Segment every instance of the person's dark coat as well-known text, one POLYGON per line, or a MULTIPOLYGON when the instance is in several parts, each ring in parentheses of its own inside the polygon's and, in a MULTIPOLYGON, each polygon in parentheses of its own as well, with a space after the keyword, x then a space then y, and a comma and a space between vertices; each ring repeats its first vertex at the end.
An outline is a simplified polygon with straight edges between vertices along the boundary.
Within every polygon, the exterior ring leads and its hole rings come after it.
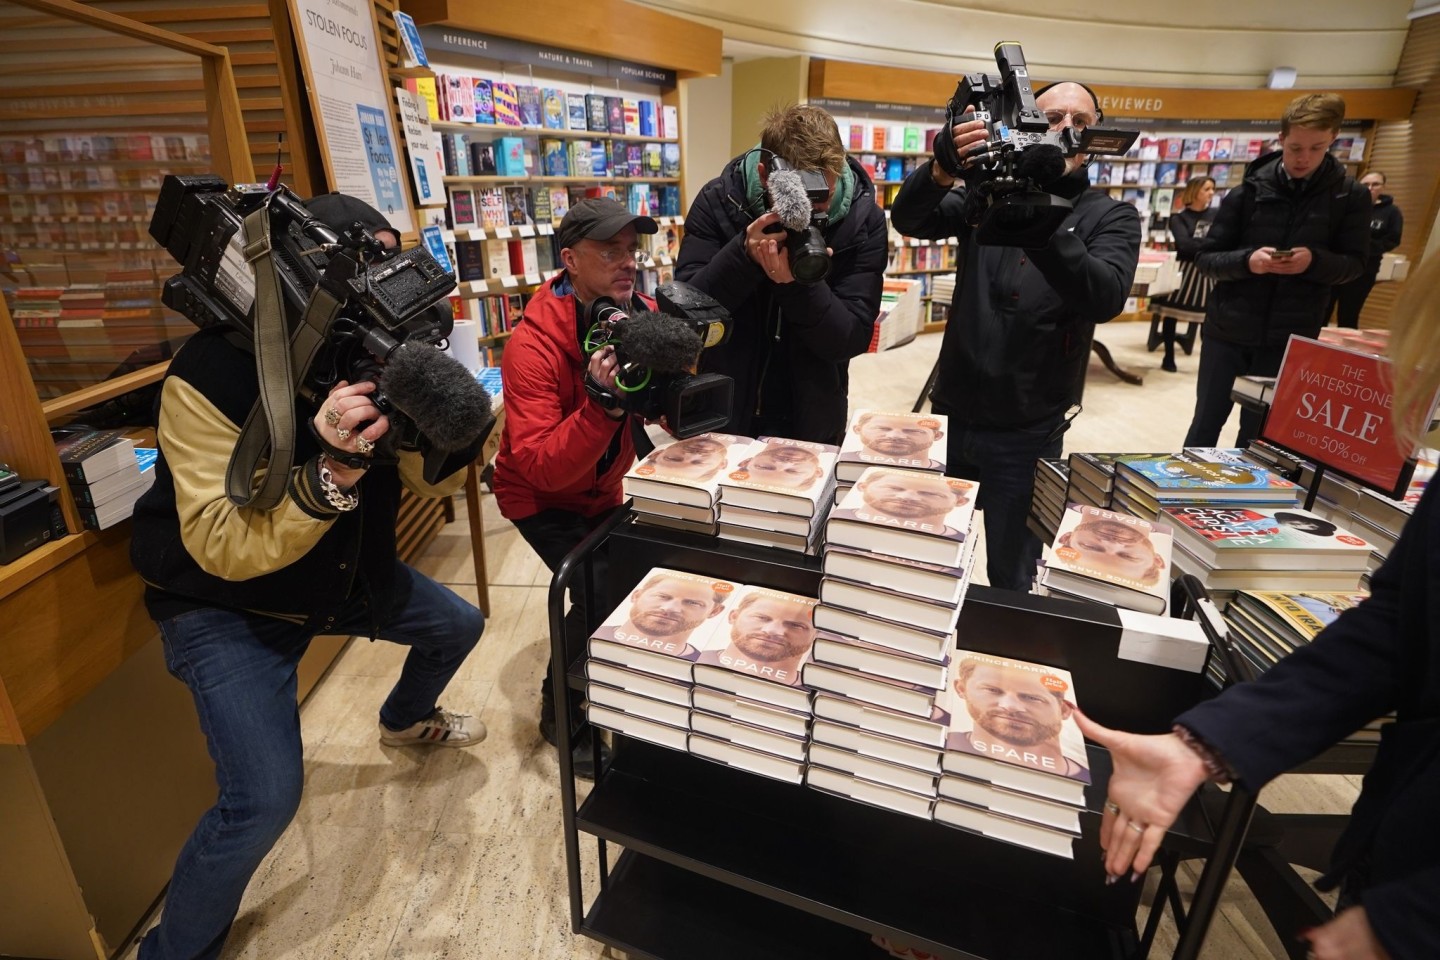
POLYGON ((1198 269, 1217 280, 1207 303, 1205 336, 1247 346, 1283 345, 1292 333, 1314 338, 1324 324, 1332 299, 1332 287, 1357 278, 1366 264, 1372 204, 1367 190, 1345 174, 1342 163, 1327 155, 1317 170, 1303 181, 1290 181, 1282 171, 1279 151, 1253 160, 1241 185, 1231 190, 1224 198, 1196 262, 1198 269), (1313 256, 1309 268, 1299 275, 1253 274, 1248 265, 1253 251, 1266 246, 1280 249, 1309 248, 1313 256))
POLYGON ((848 360, 867 351, 872 339, 887 261, 887 228, 883 212, 876 204, 872 182, 858 162, 847 160, 857 187, 847 214, 824 234, 833 259, 828 277, 819 284, 774 284, 748 255, 744 245, 746 226, 765 210, 747 209, 742 156, 702 189, 690 208, 676 268, 676 280, 690 283, 717 299, 733 315, 730 340, 703 352, 699 370, 727 375, 735 379, 733 414, 723 432, 753 436, 757 428, 792 439, 838 444, 848 421, 848 360))
POLYGON ((1367 275, 1373 277, 1378 269, 1384 253, 1392 251, 1400 244, 1403 232, 1403 216, 1392 195, 1382 194, 1377 202, 1371 207, 1369 223, 1370 229, 1370 246, 1367 264, 1367 275))

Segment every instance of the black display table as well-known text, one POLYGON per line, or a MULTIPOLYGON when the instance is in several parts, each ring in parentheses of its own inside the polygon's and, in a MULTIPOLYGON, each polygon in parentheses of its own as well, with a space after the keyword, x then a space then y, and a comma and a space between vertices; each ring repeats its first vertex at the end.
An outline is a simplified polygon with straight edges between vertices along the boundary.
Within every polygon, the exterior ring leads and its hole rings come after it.
MULTIPOLYGON (((601 772, 584 803, 577 805, 569 749, 574 717, 560 717, 564 833, 573 929, 636 956, 668 960, 742 957, 831 960, 864 956, 874 932, 951 960, 1056 957, 1125 960, 1146 956, 1160 911, 1153 909, 1143 934, 1136 925, 1141 883, 1105 884, 1097 833, 1110 765, 1106 750, 1089 746, 1092 778, 1073 861, 1057 858, 792 784, 775 781, 630 738, 615 736, 613 762, 601 772), (588 908, 582 887, 579 838, 581 832, 598 837, 600 891, 588 908), (611 868, 607 843, 625 849, 611 868)), ((1171 717, 1203 696, 1203 676, 1117 658, 1120 632, 1113 608, 1046 598, 972 586, 958 624, 964 647, 1053 664, 1070 670, 1088 713, 1102 723, 1129 730, 1168 731, 1171 717)), ((601 547, 609 553, 609 582, 595 585, 590 609, 597 624, 653 566, 668 566, 814 596, 821 580, 819 559, 634 524, 622 513, 594 532, 562 565, 551 588, 552 640, 561 638, 564 589, 601 547)), ((1254 801, 1234 790, 1214 831, 1199 804, 1192 804, 1172 830, 1160 863, 1170 888, 1156 900, 1179 904, 1173 890, 1174 867, 1181 858, 1210 857, 1174 956, 1195 958, 1254 801)), ((583 688, 584 658, 566 664, 563 642, 552 642, 554 667, 583 688)))

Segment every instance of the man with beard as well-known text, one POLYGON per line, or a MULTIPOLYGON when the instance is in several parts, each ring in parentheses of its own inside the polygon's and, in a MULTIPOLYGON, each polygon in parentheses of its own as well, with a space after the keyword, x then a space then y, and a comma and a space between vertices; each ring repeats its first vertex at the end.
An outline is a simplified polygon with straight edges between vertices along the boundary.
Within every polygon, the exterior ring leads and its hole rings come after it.
POLYGON ((800 684, 801 666, 809 656, 816 632, 813 623, 814 600, 752 587, 729 614, 730 635, 728 644, 724 648, 707 650, 700 655, 698 663, 721 665, 739 672, 771 680, 782 685, 796 686, 800 684))
POLYGON ((954 538, 962 535, 961 531, 946 525, 946 517, 951 511, 969 502, 968 494, 973 485, 967 481, 952 479, 939 474, 879 468, 869 468, 856 485, 864 504, 863 508, 832 510, 833 518, 854 519, 954 538))
POLYGON ((1062 728, 1075 709, 1064 697, 1064 693, 1045 686, 1045 674, 999 658, 985 658, 986 662, 968 657, 960 662, 953 686, 974 724, 970 731, 952 731, 947 734, 946 749, 977 754, 1088 782, 1088 768, 1063 753, 1059 742, 1062 728))
POLYGON ((703 484, 711 480, 726 463, 728 450, 727 440, 706 434, 679 440, 657 448, 648 455, 637 470, 639 476, 653 475, 660 479, 664 479, 703 484))
POLYGON ((818 455, 812 450, 791 444, 771 442, 738 465, 737 472, 743 471, 747 479, 754 483, 800 490, 808 489, 823 473, 818 455))
POLYGON ((631 594, 631 604, 625 621, 617 627, 605 627, 601 630, 617 641, 693 661, 699 656, 699 651, 688 643, 690 636, 704 621, 720 612, 734 585, 727 582, 666 572, 652 575, 631 594))
POLYGON ((858 459, 867 462, 893 464, 922 469, 941 469, 944 465, 930 458, 932 444, 945 436, 934 417, 913 415, 866 412, 859 415, 851 429, 859 436, 862 446, 858 459))
POLYGON ((1083 569, 1148 585, 1157 583, 1166 562, 1157 552, 1146 527, 1087 514, 1077 527, 1059 537, 1056 547, 1063 559, 1083 569))

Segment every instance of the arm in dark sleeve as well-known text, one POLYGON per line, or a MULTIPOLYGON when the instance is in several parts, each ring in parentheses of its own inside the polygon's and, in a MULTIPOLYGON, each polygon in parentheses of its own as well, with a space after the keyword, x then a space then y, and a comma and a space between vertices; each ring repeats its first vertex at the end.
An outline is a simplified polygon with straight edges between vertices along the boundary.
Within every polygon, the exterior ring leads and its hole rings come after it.
POLYGON ((675 278, 679 281, 691 284, 713 297, 734 315, 753 296, 759 283, 767 281, 764 272, 746 253, 744 230, 727 237, 725 227, 717 221, 708 204, 696 202, 685 222, 685 230, 676 263, 675 278))
POLYGON ((1141 233, 1139 215, 1133 205, 1117 203, 1105 213, 1088 240, 1083 240, 1070 231, 1062 229, 1055 233, 1044 248, 1028 251, 1032 261, 1053 289, 1071 305, 1073 319, 1080 322, 1103 323, 1121 313, 1132 286, 1137 266, 1141 233))
POLYGON ((1399 244, 1402 238, 1403 228, 1403 215, 1398 207, 1392 203, 1389 207, 1390 214, 1386 217, 1385 225, 1381 232, 1378 236, 1372 236, 1373 253, 1378 253, 1382 254, 1394 250, 1399 244))
POLYGON ((1193 261, 1204 243, 1204 239, 1194 237, 1194 226, 1197 221, 1188 216, 1182 216, 1178 214, 1171 217, 1169 221, 1169 227, 1173 244, 1179 261, 1184 262, 1193 261))
POLYGON ((1410 522, 1386 563, 1371 578, 1372 597, 1342 615, 1310 643, 1281 660, 1256 681, 1239 684, 1176 718, 1220 754, 1249 791, 1257 792, 1263 785, 1396 707, 1401 687, 1399 617, 1401 573, 1410 550, 1424 549, 1422 525, 1410 522))
POLYGON ((1195 264, 1199 271, 1218 280, 1236 280, 1250 277, 1249 258, 1258 246, 1242 243, 1247 225, 1242 221, 1245 205, 1244 198, 1252 189, 1247 183, 1238 188, 1231 190, 1223 199, 1205 239, 1204 247, 1196 255, 1195 264))
MULTIPOLYGON (((1302 275, 1306 280, 1325 285, 1346 283, 1359 277, 1365 267, 1371 241, 1369 226, 1370 216, 1373 206, 1365 189, 1356 184, 1344 203, 1341 227, 1334 235, 1336 239, 1333 248, 1312 248, 1312 263, 1302 275)), ((1313 202, 1330 203, 1328 196, 1313 202)))
POLYGON ((812 284, 793 283, 776 285, 776 296, 781 306, 784 323, 797 333, 807 350, 819 357, 837 362, 865 353, 869 347, 878 313, 884 275, 888 257, 886 232, 883 213, 867 201, 863 210, 852 208, 851 216, 866 216, 865 226, 858 232, 860 247, 856 252, 853 265, 838 276, 833 272, 824 282, 812 284))
POLYGON ((891 223, 898 232, 908 237, 935 240, 967 236, 969 231, 964 220, 964 189, 956 190, 937 184, 931 175, 931 163, 923 163, 906 178, 890 209, 891 223))
POLYGON ((1394 958, 1440 957, 1440 915, 1436 914, 1435 905, 1440 902, 1440 866, 1433 866, 1399 879, 1365 888, 1363 902, 1368 922, 1388 954, 1394 958))

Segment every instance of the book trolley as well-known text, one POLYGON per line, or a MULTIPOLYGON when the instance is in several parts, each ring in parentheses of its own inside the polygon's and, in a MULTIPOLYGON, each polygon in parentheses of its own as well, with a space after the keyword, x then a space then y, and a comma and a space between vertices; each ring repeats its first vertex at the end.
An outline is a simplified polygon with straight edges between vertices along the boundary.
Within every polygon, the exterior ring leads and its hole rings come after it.
MULTIPOLYGON (((616 734, 613 760, 580 803, 569 754, 576 728, 585 721, 557 697, 564 843, 572 929, 634 956, 653 958, 840 958, 861 955, 872 933, 954 960, 1045 957, 1134 958, 1147 956, 1161 913, 1152 908, 1142 932, 1135 923, 1142 883, 1105 884, 1097 833, 1110 769, 1108 752, 1087 744, 1092 776, 1073 860, 1067 861, 797 785, 786 784, 616 734), (597 838, 599 892, 586 900, 580 840, 582 832, 597 838), (610 844, 622 849, 612 863, 610 844)), ((1102 724, 1139 732, 1166 732, 1174 715, 1204 696, 1203 676, 1117 657, 1121 633, 1113 608, 978 587, 970 590, 958 627, 969 648, 1064 666, 1086 693, 1086 712, 1102 724)), ((814 596, 820 581, 820 559, 637 525, 623 508, 578 545, 556 571, 549 593, 553 669, 579 689, 585 682, 585 657, 567 657, 563 628, 565 590, 575 582, 596 622, 655 565, 690 570, 814 596), (608 554, 607 583, 594 583, 594 559, 601 548, 608 554)), ((1196 958, 1255 803, 1247 792, 1232 788, 1213 827, 1202 805, 1193 801, 1173 828, 1157 861, 1162 878, 1154 903, 1175 908, 1180 936, 1175 957, 1196 958), (1187 915, 1182 912, 1173 876, 1180 859, 1208 859, 1187 915)))

